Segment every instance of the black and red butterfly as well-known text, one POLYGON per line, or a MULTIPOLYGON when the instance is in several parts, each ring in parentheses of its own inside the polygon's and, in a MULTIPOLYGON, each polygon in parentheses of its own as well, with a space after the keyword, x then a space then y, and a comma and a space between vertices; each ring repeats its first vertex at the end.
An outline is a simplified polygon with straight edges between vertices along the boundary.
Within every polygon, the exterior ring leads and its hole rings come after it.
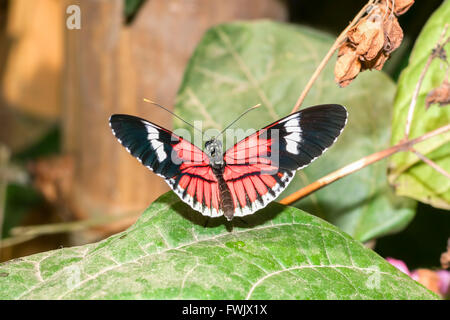
POLYGON ((122 145, 145 166, 163 178, 180 198, 194 209, 206 216, 217 217, 224 215, 228 220, 251 214, 264 207, 278 196, 287 186, 293 178, 296 170, 303 168, 312 162, 334 143, 342 131, 347 121, 347 111, 342 105, 329 104, 306 108, 274 122, 242 140, 223 153, 220 140, 213 138, 205 143, 205 152, 170 131, 148 121, 134 116, 117 114, 110 117, 110 125, 114 134, 122 145))

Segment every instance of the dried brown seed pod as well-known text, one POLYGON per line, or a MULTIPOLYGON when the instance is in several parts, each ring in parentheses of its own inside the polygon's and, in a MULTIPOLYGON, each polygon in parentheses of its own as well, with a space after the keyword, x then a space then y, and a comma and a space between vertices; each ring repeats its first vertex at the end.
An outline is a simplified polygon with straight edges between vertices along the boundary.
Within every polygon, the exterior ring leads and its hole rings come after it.
POLYGON ((348 35, 349 39, 356 47, 356 53, 361 56, 362 60, 372 60, 377 56, 379 51, 383 49, 384 43, 384 37, 382 17, 378 9, 376 13, 374 9, 371 14, 366 19, 362 19, 355 27, 348 31, 348 35))
POLYGON ((335 80, 339 85, 341 87, 345 87, 357 76, 360 71, 361 67, 361 62, 359 61, 359 57, 356 53, 355 49, 351 47, 351 45, 344 44, 340 49, 338 55, 338 59, 336 63, 334 72, 335 74, 335 80))
POLYGON ((350 29, 347 34, 348 38, 340 48, 335 68, 335 79, 341 87, 345 87, 357 76, 359 72, 372 69, 381 70, 393 51, 399 47, 403 39, 403 32, 397 20, 396 16, 407 11, 414 2, 413 0, 382 0, 373 6, 368 15, 360 19, 357 24, 350 29))
POLYGON ((383 50, 378 53, 377 57, 372 60, 362 62, 362 67, 361 71, 369 70, 374 69, 378 70, 382 70, 383 67, 386 61, 388 60, 389 56, 390 55, 386 54, 383 50))
POLYGON ((379 4, 381 6, 387 7, 386 6, 386 4, 391 12, 392 8, 392 4, 394 3, 394 14, 398 16, 403 14, 407 11, 408 11, 410 7, 414 4, 414 0, 381 0, 379 4))
POLYGON ((388 16, 384 22, 383 26, 384 30, 385 40, 383 49, 386 54, 390 54, 393 51, 399 47, 403 39, 403 31, 397 19, 393 16, 388 16))

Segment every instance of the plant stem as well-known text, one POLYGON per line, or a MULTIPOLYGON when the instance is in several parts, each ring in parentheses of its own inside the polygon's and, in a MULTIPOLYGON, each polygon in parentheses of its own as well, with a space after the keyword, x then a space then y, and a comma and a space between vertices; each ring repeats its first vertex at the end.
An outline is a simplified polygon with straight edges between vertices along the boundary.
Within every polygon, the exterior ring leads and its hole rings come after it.
POLYGON ((400 142, 393 146, 360 159, 329 174, 317 180, 311 184, 293 193, 280 201, 279 202, 286 205, 291 204, 299 200, 329 184, 361 169, 371 164, 394 154, 400 151, 407 151, 414 145, 421 142, 443 133, 450 131, 450 124, 439 128, 414 139, 400 142))
POLYGON ((312 86, 334 53, 337 49, 347 37, 347 33, 359 20, 367 11, 368 8, 379 0, 370 0, 358 13, 347 27, 343 30, 334 43, 325 56, 322 60, 302 92, 297 101, 291 112, 292 113, 296 112, 299 108, 303 102, 306 96, 310 90, 312 86))
POLYGON ((450 179, 450 173, 449 173, 434 162, 419 152, 413 148, 411 148, 410 151, 414 153, 417 157, 427 164, 438 172, 450 179))
POLYGON ((110 216, 98 217, 79 221, 65 222, 60 223, 25 226, 14 227, 10 232, 12 236, 11 237, 0 240, 0 249, 27 241, 28 241, 42 235, 53 234, 78 231, 96 227, 101 227, 105 225, 126 219, 134 218, 139 216, 139 212, 131 212, 115 216, 110 216))
POLYGON ((8 149, 4 146, 0 144, 0 242, 2 238, 3 223, 4 221, 4 212, 6 204, 6 198, 7 178, 7 172, 8 162, 10 157, 10 153, 8 149))

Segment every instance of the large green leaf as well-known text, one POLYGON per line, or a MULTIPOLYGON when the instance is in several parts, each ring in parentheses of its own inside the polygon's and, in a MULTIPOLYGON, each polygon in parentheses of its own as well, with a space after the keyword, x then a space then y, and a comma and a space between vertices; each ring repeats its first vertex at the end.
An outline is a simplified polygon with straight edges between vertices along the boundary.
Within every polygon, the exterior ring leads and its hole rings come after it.
MULTIPOLYGON (((272 22, 244 22, 220 25, 208 31, 197 48, 187 67, 182 85, 177 96, 176 112, 189 121, 202 120, 203 128, 223 128, 247 107, 259 103, 263 106, 242 119, 236 126, 243 129, 259 128, 289 113, 303 88, 334 40, 331 36, 303 27, 299 28, 272 22)), ((331 62, 314 85, 305 102, 305 106, 328 103, 341 103, 349 109, 349 120, 346 128, 335 146, 306 169, 301 171, 280 198, 353 161, 389 146, 392 101, 395 87, 391 80, 381 72, 363 73, 346 89, 340 89, 334 82, 333 67, 331 62)), ((364 241, 402 228, 413 218, 415 203, 395 196, 387 183, 385 161, 381 161, 317 192, 296 204, 300 208, 324 218, 343 229, 357 239, 364 241)), ((174 126, 191 129, 178 120, 174 126)), ((195 137, 194 142, 201 147, 201 140, 195 137)))
POLYGON ((61 249, 14 260, 0 265, 0 299, 90 299, 94 298, 123 299, 145 298, 150 299, 432 299, 436 296, 357 241, 328 223, 293 207, 285 207, 275 203, 244 221, 235 218, 233 227, 222 218, 210 220, 193 211, 170 191, 152 204, 132 227, 103 241, 78 247, 61 249))
MULTIPOLYGON (((393 129, 391 143, 395 144, 404 138, 404 133, 408 110, 416 85, 432 49, 434 48, 441 34, 445 24, 450 21, 450 1, 445 1, 431 17, 423 29, 416 42, 407 68, 401 74, 394 106, 394 112, 392 125, 393 129)), ((450 180, 421 161, 412 153, 401 153, 391 157, 389 180, 394 185, 397 194, 410 197, 440 208, 450 209, 450 180)), ((414 138, 450 123, 450 107, 440 107, 433 105, 426 111, 425 106, 425 99, 427 94, 442 83, 445 73, 442 61, 436 59, 432 63, 424 79, 418 98, 414 113, 411 129, 410 138, 414 138)), ((415 146, 417 150, 435 162, 450 173, 450 133, 446 133, 415 146)), ((447 57, 450 54, 447 44, 447 57)))

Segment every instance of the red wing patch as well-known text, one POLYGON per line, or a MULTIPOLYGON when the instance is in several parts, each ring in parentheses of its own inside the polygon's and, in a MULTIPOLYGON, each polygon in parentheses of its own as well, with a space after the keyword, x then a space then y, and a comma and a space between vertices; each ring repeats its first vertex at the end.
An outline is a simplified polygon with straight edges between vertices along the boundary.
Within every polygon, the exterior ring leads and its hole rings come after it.
POLYGON ((207 155, 201 150, 194 145, 187 141, 173 134, 174 138, 179 141, 173 144, 173 149, 176 153, 177 157, 182 160, 181 167, 185 167, 195 165, 209 165, 209 160, 207 155))
POLYGON ((235 211, 234 216, 242 216, 250 214, 264 207, 281 193, 292 179, 294 175, 294 171, 280 169, 272 160, 272 145, 279 140, 275 135, 268 136, 271 132, 268 131, 269 126, 238 142, 234 147, 226 151, 224 155, 224 160, 226 164, 223 176, 232 195, 235 211))
POLYGON ((224 178, 232 195, 235 211, 234 216, 245 216, 265 207, 269 203, 277 197, 287 186, 294 176, 294 172, 292 171, 278 172, 273 175, 265 174, 261 174, 261 172, 256 170, 251 170, 251 173, 244 173, 238 177, 236 173, 235 166, 226 165, 224 172, 224 178))
POLYGON ((224 161, 228 164, 244 164, 248 163, 255 164, 261 164, 270 165, 270 161, 264 158, 269 155, 271 151, 271 146, 272 140, 261 136, 268 130, 261 130, 239 142, 227 151, 224 156, 224 161))
POLYGON ((215 217, 220 216, 222 212, 219 206, 219 198, 218 183, 210 165, 209 159, 206 154, 194 145, 185 140, 180 138, 179 142, 173 145, 173 149, 175 153, 174 162, 181 162, 180 167, 180 174, 171 178, 167 181, 169 185, 180 197, 184 201, 188 204, 195 210, 202 212, 203 215, 215 217))
POLYGON ((214 217, 219 216, 223 214, 218 203, 220 203, 219 196, 218 183, 210 165, 209 160, 206 154, 195 146, 185 140, 181 139, 179 143, 172 146, 176 153, 174 162, 181 162, 179 174, 167 180, 168 184, 181 199, 188 204, 195 210, 199 211, 204 215, 214 217))

